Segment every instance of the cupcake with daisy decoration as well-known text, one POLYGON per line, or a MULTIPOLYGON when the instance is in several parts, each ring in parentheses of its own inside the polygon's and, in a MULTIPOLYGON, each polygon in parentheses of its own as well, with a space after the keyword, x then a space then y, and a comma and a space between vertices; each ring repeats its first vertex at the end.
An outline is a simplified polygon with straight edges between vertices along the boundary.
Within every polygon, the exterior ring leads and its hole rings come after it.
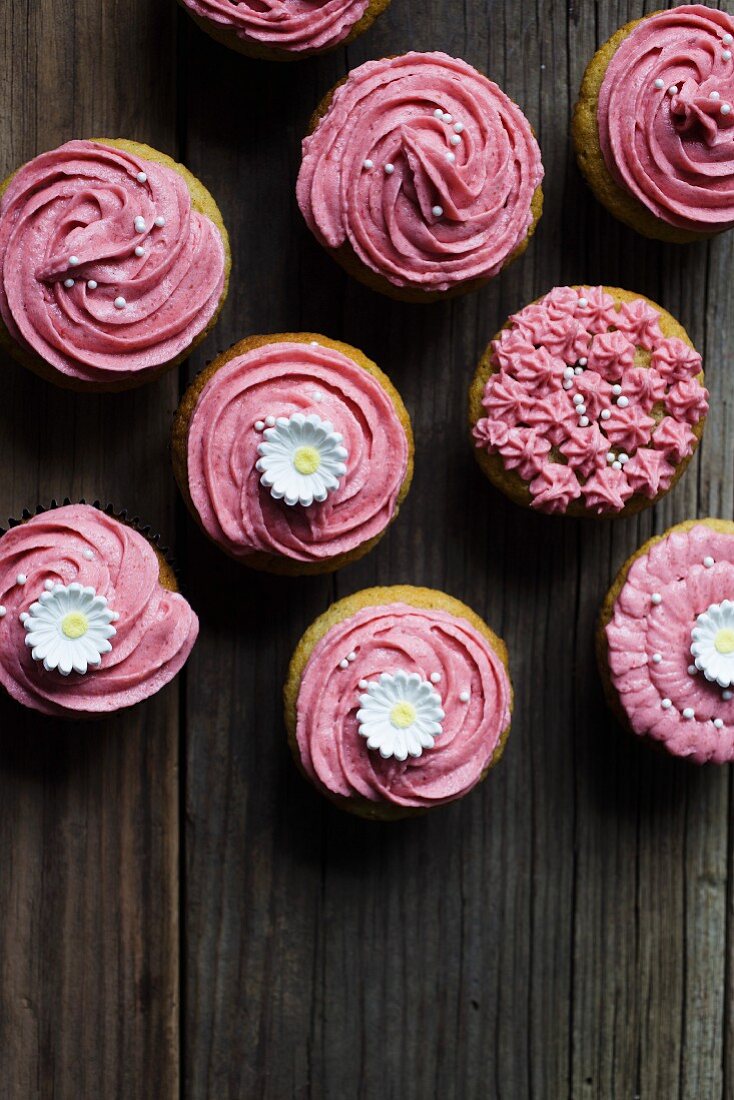
POLYGON ((0 685, 13 700, 42 714, 64 718, 88 718, 107 715, 147 699, 173 680, 186 661, 198 635, 198 619, 187 602, 178 592, 176 578, 163 552, 126 518, 84 503, 69 504, 27 516, 0 536, 0 685))
POLYGON ((410 816, 461 798, 476 787, 500 758, 509 732, 513 699, 505 644, 469 607, 442 592, 407 586, 368 589, 336 602, 309 627, 295 650, 284 691, 286 725, 295 761, 308 780, 338 807, 363 817, 387 821, 410 816))
POLYGON ((398 392, 377 365, 356 348, 314 333, 290 333, 246 338, 215 359, 192 383, 181 402, 173 425, 172 454, 175 476, 190 511, 206 535, 231 557, 255 569, 292 574, 328 572, 340 568, 370 551, 394 520, 409 489, 413 467, 413 440, 410 419, 398 392))
POLYGON ((624 726, 644 740, 697 764, 734 762, 734 522, 709 518, 683 522, 645 543, 622 567, 602 606, 596 641, 598 662, 608 702, 624 726))
POLYGON ((469 412, 473 448, 480 467, 492 483, 515 502, 541 512, 561 515, 615 518, 651 506, 672 488, 692 458, 701 437, 708 408, 701 358, 683 327, 664 309, 641 295, 611 287, 558 287, 512 316, 490 344, 479 364, 470 389, 469 412))

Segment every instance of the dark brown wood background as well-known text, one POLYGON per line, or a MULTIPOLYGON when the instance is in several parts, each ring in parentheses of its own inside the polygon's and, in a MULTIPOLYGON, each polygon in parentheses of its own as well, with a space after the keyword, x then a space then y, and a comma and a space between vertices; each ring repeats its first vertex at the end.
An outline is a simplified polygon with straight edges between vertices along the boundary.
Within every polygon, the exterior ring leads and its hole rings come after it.
POLYGON ((696 514, 732 517, 734 483, 732 235, 686 248, 647 243, 609 218, 585 190, 569 148, 569 115, 586 61, 617 26, 661 5, 653 0, 396 0, 371 32, 345 51, 288 67, 251 62, 212 43, 168 0, 0 0, 0 173, 72 137, 125 135, 184 159, 218 198, 232 237, 235 263, 231 293, 219 326, 187 369, 133 394, 100 398, 69 396, 0 361, 0 518, 57 496, 109 500, 151 521, 175 549, 184 590, 202 618, 202 636, 184 675, 156 699, 126 715, 76 730, 4 705, 0 711, 0 1097, 62 1100, 287 1098, 664 1098, 734 1097, 732 990, 732 789, 729 769, 697 769, 650 753, 621 733, 605 710, 592 656, 592 629, 600 600, 624 556, 650 534, 696 514), (425 307, 394 304, 354 284, 322 254, 301 223, 294 199, 299 145, 311 108, 340 76, 365 59, 410 49, 446 49, 491 74, 526 111, 540 139, 546 172, 546 213, 528 254, 484 292, 450 304, 425 307), (180 389, 207 358, 245 334, 302 329, 320 331, 363 347, 399 385, 415 421, 416 482, 400 518, 375 553, 332 578, 293 580, 257 577, 226 560, 193 529, 177 498, 167 456, 167 432, 180 389), (627 521, 586 523, 535 516, 503 501, 478 474, 464 432, 465 391, 477 356, 507 314, 557 283, 613 283, 648 294, 682 319, 704 356, 713 400, 703 447, 681 484, 655 511, 627 521), (335 598, 376 582, 438 586, 471 604, 508 641, 518 698, 506 757, 480 791, 424 819, 381 827, 342 816, 305 785, 288 758, 279 692, 291 649, 306 625, 335 598))

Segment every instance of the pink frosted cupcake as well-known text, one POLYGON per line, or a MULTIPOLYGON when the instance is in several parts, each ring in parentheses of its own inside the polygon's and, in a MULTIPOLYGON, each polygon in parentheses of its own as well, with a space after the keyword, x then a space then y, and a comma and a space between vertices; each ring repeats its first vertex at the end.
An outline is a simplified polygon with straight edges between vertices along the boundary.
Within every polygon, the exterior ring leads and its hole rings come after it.
POLYGON ((734 522, 706 519, 686 521, 647 542, 624 564, 602 607, 597 640, 599 665, 609 703, 625 725, 642 738, 649 739, 672 754, 699 763, 728 763, 734 761, 734 522))
POLYGON ((388 7, 390 0, 236 0, 179 0, 200 27, 217 41, 247 56, 276 61, 291 61, 326 52, 351 42, 369 28, 374 20, 388 7))
POLYGON ((348 272, 372 288, 402 300, 428 302, 479 288, 525 250, 541 215, 543 169, 538 145, 524 113, 497 85, 462 60, 440 53, 412 53, 362 64, 324 98, 312 120, 310 133, 303 142, 303 158, 296 193, 302 214, 315 237, 348 272))
POLYGON ((23 520, 0 537, 0 684, 15 701, 43 714, 61 717, 92 717, 111 713, 149 698, 175 677, 189 656, 198 633, 198 618, 177 590, 174 574, 161 551, 135 528, 96 507, 78 504, 59 507, 23 520))
POLYGON ((298 766, 319 791, 343 809, 364 817, 386 820, 409 816, 463 797, 481 781, 500 758, 509 732, 513 699, 505 645, 469 607, 442 592, 408 586, 367 589, 336 602, 308 628, 293 655, 285 688, 285 714, 290 744, 298 766))
POLYGON ((230 265, 229 240, 213 197, 187 169, 162 153, 136 142, 107 139, 103 141, 73 141, 33 159, 0 186, 0 342, 24 367, 65 388, 101 391, 123 390, 147 382, 184 359, 212 328, 226 296, 230 265))
POLYGON ((672 488, 687 466, 700 440, 708 407, 700 357, 683 328, 668 312, 642 296, 614 287, 560 287, 512 316, 487 348, 470 387, 469 415, 475 454, 486 477, 515 502, 543 512, 574 516, 611 517, 631 514, 653 504, 672 488))

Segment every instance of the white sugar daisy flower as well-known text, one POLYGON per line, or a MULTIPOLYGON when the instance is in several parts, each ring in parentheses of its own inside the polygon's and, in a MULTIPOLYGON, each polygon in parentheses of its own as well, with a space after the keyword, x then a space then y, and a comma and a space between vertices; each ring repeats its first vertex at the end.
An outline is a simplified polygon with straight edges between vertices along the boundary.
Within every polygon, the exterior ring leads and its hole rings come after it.
POLYGON ((718 604, 711 604, 707 610, 699 615, 691 634, 692 639, 691 652, 695 660, 696 667, 703 672, 707 680, 718 683, 722 688, 729 688, 734 682, 734 602, 725 600, 718 604))
POLYGON ((93 587, 84 587, 77 582, 66 586, 57 583, 51 590, 42 592, 37 602, 33 603, 24 622, 26 632, 25 643, 31 650, 32 659, 42 662, 47 672, 56 669, 65 677, 73 671, 83 675, 89 668, 99 666, 102 656, 112 650, 110 639, 116 635, 116 628, 110 624, 119 616, 110 609, 106 598, 98 595, 93 587))
POLYGON ((341 478, 346 474, 348 453, 343 446, 343 436, 334 430, 333 425, 314 414, 296 413, 289 418, 281 417, 276 420, 275 425, 264 430, 264 441, 258 447, 259 458, 255 467, 262 475, 260 480, 275 499, 283 499, 287 505, 292 506, 298 503, 304 506, 325 501, 330 493, 339 488, 341 478))
POLYGON ((366 739, 368 748, 379 750, 381 756, 386 759, 393 757, 403 762, 408 756, 420 757, 425 749, 434 747, 435 739, 442 731, 441 723, 445 716, 440 695, 429 681, 417 674, 398 671, 394 674, 382 673, 377 681, 368 681, 365 693, 360 696, 361 709, 357 713, 360 735, 366 739))

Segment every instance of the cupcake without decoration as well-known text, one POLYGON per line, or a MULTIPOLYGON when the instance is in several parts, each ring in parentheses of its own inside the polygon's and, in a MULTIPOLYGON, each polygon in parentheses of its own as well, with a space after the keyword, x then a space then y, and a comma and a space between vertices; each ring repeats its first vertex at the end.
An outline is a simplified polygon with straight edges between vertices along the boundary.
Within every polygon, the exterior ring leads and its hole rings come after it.
POLYGON ((15 701, 42 714, 64 718, 90 718, 110 714, 151 697, 174 678, 187 660, 198 634, 198 619, 178 590, 173 572, 163 553, 138 528, 107 511, 87 504, 68 504, 27 517, 0 536, 0 684, 15 701))
POLYGON ((629 515, 655 503, 676 483, 691 459, 701 437, 708 405, 700 358, 684 329, 671 315, 647 298, 616 287, 559 287, 512 316, 486 349, 469 390, 469 417, 475 455, 486 477, 514 502, 547 513, 586 517, 629 515))
POLYGON ((527 118, 498 86, 463 61, 440 53, 412 53, 362 64, 324 98, 313 117, 310 132, 303 142, 303 157, 296 193, 304 219, 318 241, 349 273, 372 288, 404 301, 427 302, 478 289, 525 250, 542 212, 542 167, 540 151, 527 118))
POLYGON ((230 267, 229 240, 219 211, 210 193, 185 167, 146 145, 121 139, 73 140, 28 162, 0 186, 0 344, 23 365, 62 387, 95 391, 123 390, 147 382, 183 360, 212 328, 226 296, 230 267))
POLYGON ((602 606, 596 641, 598 661, 608 703, 623 725, 645 740, 696 764, 734 762, 734 522, 708 518, 684 522, 649 540, 623 565, 602 606))
POLYGON ((334 604, 307 629, 292 658, 284 691, 286 727, 296 764, 317 789, 339 807, 363 817, 385 821, 410 816, 463 797, 479 783, 500 758, 509 732, 513 699, 505 645, 471 609, 443 592, 406 586, 365 589, 334 604))
POLYGON ((376 18, 388 7, 390 0, 240 0, 234 4, 229 0, 179 0, 199 27, 217 41, 247 56, 264 60, 291 61, 323 53, 351 42, 367 30, 376 18))
POLYGON ((573 119, 573 134, 579 166, 599 201, 616 217, 645 236, 681 244, 703 238, 734 226, 734 19, 728 13, 701 5, 688 5, 658 12, 625 25, 602 46, 587 67, 573 119))
POLYGON ((392 522, 409 489, 413 470, 413 440, 410 420, 402 400, 386 375, 358 349, 314 333, 250 336, 216 358, 194 381, 181 401, 173 426, 172 455, 175 477, 192 514, 205 533, 230 556, 253 568, 288 574, 319 573, 337 569, 369 552, 392 522))

